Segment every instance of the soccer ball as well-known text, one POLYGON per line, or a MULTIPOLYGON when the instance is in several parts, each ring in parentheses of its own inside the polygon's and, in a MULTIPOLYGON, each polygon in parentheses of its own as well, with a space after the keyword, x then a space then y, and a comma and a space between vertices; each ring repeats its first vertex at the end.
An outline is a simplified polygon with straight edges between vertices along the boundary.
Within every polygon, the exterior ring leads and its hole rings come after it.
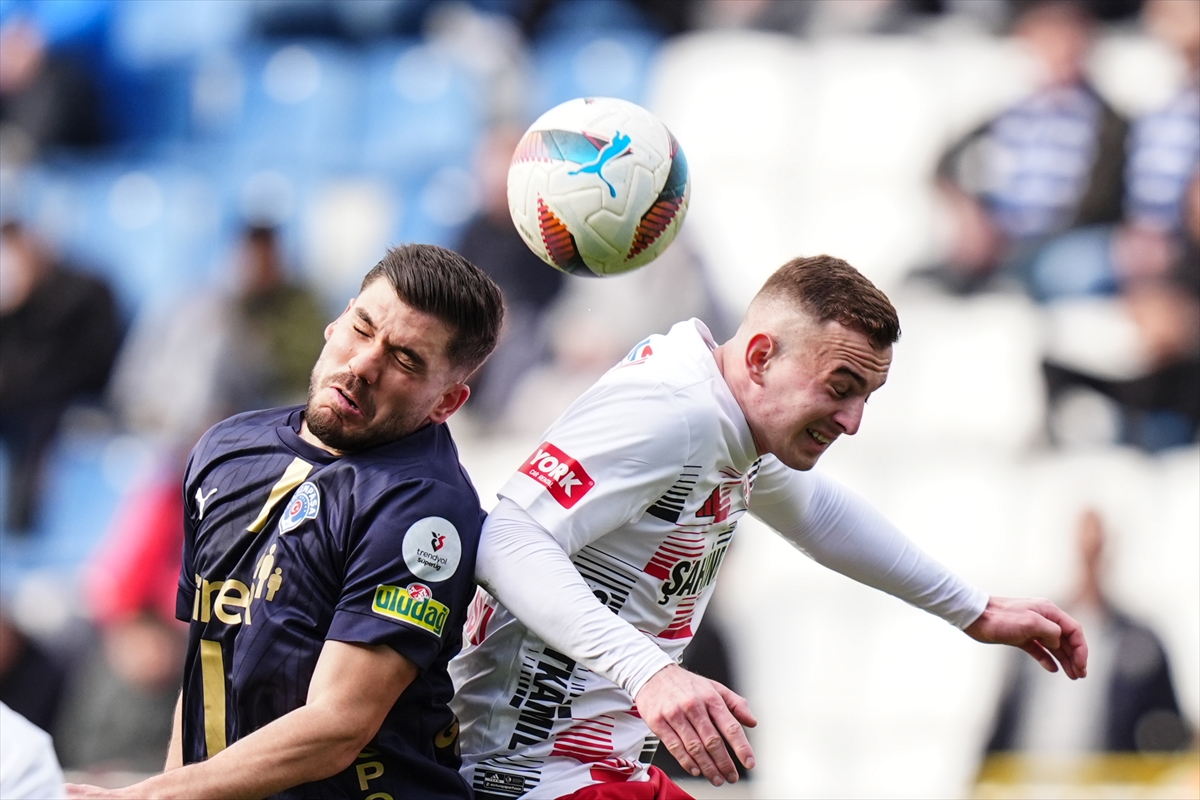
POLYGON ((636 104, 615 98, 577 98, 555 107, 536 120, 523 136, 514 153, 507 178, 507 197, 512 220, 525 242, 543 261, 566 273, 588 276, 607 276, 626 272, 649 263, 670 244, 684 221, 691 185, 684 153, 671 133, 654 115, 636 104))

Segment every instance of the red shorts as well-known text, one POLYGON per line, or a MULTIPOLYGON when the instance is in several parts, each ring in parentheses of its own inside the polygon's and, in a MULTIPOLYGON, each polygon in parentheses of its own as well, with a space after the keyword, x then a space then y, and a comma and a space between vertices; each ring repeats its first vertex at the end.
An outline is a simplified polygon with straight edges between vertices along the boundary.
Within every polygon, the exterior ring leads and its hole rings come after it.
POLYGON ((588 786, 568 795, 562 796, 557 800, 695 800, 677 785, 659 768, 652 766, 649 769, 649 780, 644 782, 624 782, 602 783, 588 786))

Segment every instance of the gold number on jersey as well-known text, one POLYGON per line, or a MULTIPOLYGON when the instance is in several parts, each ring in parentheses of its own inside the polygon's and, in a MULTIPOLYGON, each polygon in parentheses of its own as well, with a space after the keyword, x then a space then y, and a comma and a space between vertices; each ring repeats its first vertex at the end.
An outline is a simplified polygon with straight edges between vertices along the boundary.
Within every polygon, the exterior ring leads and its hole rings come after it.
POLYGON ((222 642, 200 639, 200 655, 202 679, 205 739, 207 756, 211 758, 226 747, 226 712, 225 679, 222 646, 222 642))
MULTIPOLYGON (((201 638, 199 650, 201 668, 205 739, 207 754, 209 759, 227 747, 226 720, 227 716, 225 675, 222 642, 201 638)), ((257 517, 247 530, 256 533, 261 531, 275 506, 290 492, 302 483, 311 471, 313 465, 297 457, 289 465, 271 491, 257 517)), ((249 623, 249 589, 240 583, 241 588, 239 598, 243 600, 246 611, 246 622, 249 623)), ((207 591, 202 592, 198 586, 197 601, 204 604, 204 622, 208 621, 208 602, 207 591)), ((226 619, 222 614, 222 607, 218 602, 216 615, 228 624, 241 623, 241 618, 226 619)), ((223 586, 226 581, 210 584, 215 590, 223 586)))

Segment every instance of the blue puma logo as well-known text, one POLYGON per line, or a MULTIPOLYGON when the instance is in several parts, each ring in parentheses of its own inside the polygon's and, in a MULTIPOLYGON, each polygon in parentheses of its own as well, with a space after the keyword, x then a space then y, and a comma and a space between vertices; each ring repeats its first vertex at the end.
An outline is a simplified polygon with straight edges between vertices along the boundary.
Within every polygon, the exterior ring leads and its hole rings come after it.
POLYGON ((612 141, 599 152, 595 160, 569 173, 571 175, 577 175, 583 173, 594 173, 609 187, 610 196, 615 198, 616 194, 614 186, 603 176, 602 168, 610 161, 630 151, 631 138, 617 131, 612 141))

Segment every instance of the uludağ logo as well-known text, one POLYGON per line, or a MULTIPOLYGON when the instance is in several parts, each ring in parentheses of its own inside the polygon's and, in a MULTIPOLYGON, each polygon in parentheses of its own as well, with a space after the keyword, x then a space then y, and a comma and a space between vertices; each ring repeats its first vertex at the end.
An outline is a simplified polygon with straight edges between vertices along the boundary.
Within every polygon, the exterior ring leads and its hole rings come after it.
POLYGON ((420 583, 411 583, 406 588, 389 585, 378 585, 371 608, 375 613, 402 621, 441 636, 449 615, 449 608, 433 598, 431 588, 420 583))

